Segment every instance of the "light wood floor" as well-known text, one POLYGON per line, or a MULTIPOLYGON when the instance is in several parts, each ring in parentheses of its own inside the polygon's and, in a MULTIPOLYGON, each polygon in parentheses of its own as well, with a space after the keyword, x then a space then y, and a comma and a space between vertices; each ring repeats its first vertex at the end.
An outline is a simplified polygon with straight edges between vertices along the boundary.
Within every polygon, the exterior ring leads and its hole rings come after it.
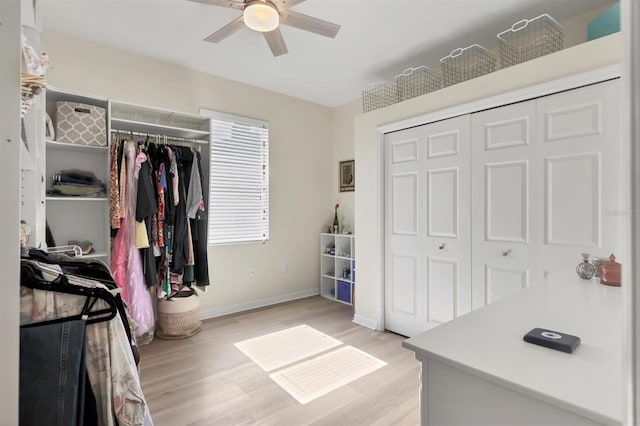
POLYGON ((411 352, 401 347, 402 337, 391 333, 376 332, 352 323, 353 312, 351 307, 316 296, 280 305, 205 321, 201 333, 189 339, 173 341, 156 339, 150 344, 140 348, 141 356, 140 368, 143 390, 156 426, 205 425, 239 425, 250 424, 287 426, 294 425, 417 425, 419 421, 418 382, 419 365, 411 352), (237 342, 302 324, 305 324, 387 362, 387 366, 376 371, 305 405, 300 404, 268 377, 266 373, 233 345, 237 342))

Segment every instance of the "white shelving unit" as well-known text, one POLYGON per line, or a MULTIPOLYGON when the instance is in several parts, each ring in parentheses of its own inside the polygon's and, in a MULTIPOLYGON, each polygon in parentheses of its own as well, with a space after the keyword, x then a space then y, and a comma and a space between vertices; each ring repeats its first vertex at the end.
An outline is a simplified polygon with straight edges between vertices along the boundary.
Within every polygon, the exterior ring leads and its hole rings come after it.
MULTIPOLYGON (((146 134, 188 139, 196 143, 208 144, 210 136, 210 123, 208 118, 194 114, 182 113, 120 102, 97 96, 77 93, 49 88, 46 97, 46 111, 55 122, 56 101, 69 101, 98 106, 105 109, 107 126, 106 131, 107 145, 103 147, 91 146, 62 142, 54 140, 46 140, 46 164, 40 168, 45 170, 44 181, 47 189, 51 189, 53 183, 52 176, 63 169, 78 169, 91 171, 107 186, 105 196, 95 197, 43 195, 42 202, 46 207, 46 219, 57 245, 66 245, 70 240, 87 241, 93 242, 94 252, 82 257, 89 258, 98 258, 110 263, 111 239, 110 216, 108 195, 111 135, 113 131, 127 135, 127 138, 136 139, 137 135, 146 134)), ((30 164, 27 157, 24 165, 30 164)))
POLYGON ((110 101, 110 125, 112 131, 128 132, 163 135, 169 137, 189 139, 194 142, 199 142, 203 144, 208 144, 210 139, 210 119, 196 114, 183 113, 150 107, 131 104, 115 101, 110 101))
MULTIPOLYGON (((31 228, 31 234, 29 245, 35 247, 43 247, 45 238, 45 188, 43 175, 45 160, 45 119, 45 91, 34 97, 31 107, 22 120, 20 152, 20 194, 21 198, 20 219, 25 221, 31 228)), ((27 41, 39 55, 43 51, 41 37, 42 29, 37 2, 23 1, 21 2, 22 12, 22 29, 27 41)), ((22 64, 22 71, 28 71, 23 57, 22 64)))
POLYGON ((320 265, 321 269, 320 286, 320 294, 324 297, 350 305, 354 302, 356 272, 355 263, 355 236, 346 234, 330 234, 322 233, 320 239, 320 265))
MULTIPOLYGON (((106 186, 105 195, 100 197, 58 196, 46 194, 46 219, 57 245, 66 245, 70 240, 91 241, 95 251, 82 257, 97 258, 109 263, 111 247, 108 194, 109 174, 109 144, 108 129, 104 129, 107 136, 107 147, 88 146, 51 140, 46 140, 46 153, 45 180, 47 190, 51 189, 53 175, 63 169, 78 169, 92 171, 106 186)), ((108 121, 109 116, 107 99, 95 96, 64 91, 50 88, 47 92, 46 107, 48 113, 55 123, 56 101, 70 101, 99 106, 105 109, 108 121)))

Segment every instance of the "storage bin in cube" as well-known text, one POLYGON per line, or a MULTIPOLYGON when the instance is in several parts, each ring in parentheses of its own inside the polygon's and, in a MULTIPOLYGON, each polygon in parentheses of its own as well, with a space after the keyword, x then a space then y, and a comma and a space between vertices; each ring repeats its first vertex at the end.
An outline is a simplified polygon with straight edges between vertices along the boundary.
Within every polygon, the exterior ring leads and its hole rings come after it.
POLYGON ((338 292, 337 299, 347 303, 351 303, 351 292, 350 288, 351 284, 348 282, 343 281, 339 281, 337 282, 338 286, 338 292))

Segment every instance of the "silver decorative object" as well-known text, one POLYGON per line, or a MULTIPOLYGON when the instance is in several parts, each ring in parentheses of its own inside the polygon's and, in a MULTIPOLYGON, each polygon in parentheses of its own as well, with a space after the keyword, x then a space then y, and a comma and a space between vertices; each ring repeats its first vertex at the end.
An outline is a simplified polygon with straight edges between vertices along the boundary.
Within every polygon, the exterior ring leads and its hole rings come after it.
POLYGON ((576 267, 576 271, 580 278, 587 280, 591 279, 595 276, 596 270, 594 266, 589 261, 589 253, 582 253, 583 261, 576 267))

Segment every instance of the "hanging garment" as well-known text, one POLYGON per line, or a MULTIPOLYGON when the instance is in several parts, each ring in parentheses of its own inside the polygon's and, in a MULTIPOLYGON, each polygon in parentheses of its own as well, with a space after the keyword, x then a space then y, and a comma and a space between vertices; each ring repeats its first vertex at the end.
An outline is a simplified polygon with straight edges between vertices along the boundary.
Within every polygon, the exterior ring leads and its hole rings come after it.
POLYGON ((118 167, 118 151, 120 143, 118 140, 114 140, 111 145, 110 170, 109 195, 110 211, 111 227, 115 229, 120 228, 120 221, 121 217, 120 212, 120 197, 118 167))
MULTIPOLYGON (((94 286, 96 281, 100 283, 110 290, 119 289, 113 278, 108 266, 103 262, 97 259, 78 257, 70 257, 63 254, 50 254, 34 248, 30 248, 28 255, 28 260, 37 262, 37 266, 46 273, 48 271, 53 270, 56 275, 60 273, 68 274, 72 274, 69 280, 78 285, 84 284, 77 277, 87 277, 94 286)), ((124 325, 125 331, 137 364, 139 356, 132 334, 131 326, 132 322, 129 314, 125 307, 122 299, 120 295, 115 295, 115 301, 122 324, 124 325)), ((48 280, 53 280, 57 276, 51 276, 48 280)))
POLYGON ((159 163, 157 175, 158 209, 157 217, 158 221, 158 247, 165 247, 164 229, 165 223, 165 191, 167 187, 167 182, 165 169, 163 163, 159 163))
POLYGON ((183 169, 179 168, 179 202, 176 206, 176 212, 172 261, 171 271, 182 275, 184 267, 187 263, 188 247, 188 241, 187 234, 188 228, 187 223, 185 194, 184 177, 183 169))
POLYGON ((191 286, 195 280, 195 259, 193 246, 192 233, 191 227, 190 220, 187 220, 187 231, 188 245, 187 262, 184 268, 183 284, 191 286))
POLYGON ((86 322, 81 319, 66 322, 20 329, 19 413, 19 421, 21 426, 38 426, 42 425, 63 426, 82 426, 84 422, 85 388, 86 373, 85 360, 85 340, 86 322))
MULTIPOLYGON (((170 168, 172 176, 172 183, 173 193, 178 195, 179 191, 179 177, 177 164, 177 160, 175 156, 175 151, 169 150, 170 168)), ((174 197, 174 204, 176 207, 179 203, 179 197, 174 197)))
MULTIPOLYGON (((124 327, 121 320, 117 317, 109 321, 86 326, 85 345, 86 369, 98 409, 98 426, 127 425, 143 425, 148 412, 133 355, 129 345, 124 327)), ((79 314, 83 309, 85 297, 76 295, 58 293, 51 291, 35 290, 23 288, 21 292, 21 323, 39 322, 79 314)), ((106 303, 100 299, 95 305, 95 309, 106 309, 106 303)), ((41 424, 51 424, 49 421, 41 424)))
POLYGON ((120 217, 121 219, 125 217, 128 211, 127 204, 127 188, 128 190, 127 180, 128 180, 126 163, 125 152, 126 141, 122 141, 124 142, 120 143, 118 154, 119 168, 119 180, 120 202, 120 217))
MULTIPOLYGON (((194 248, 195 266, 195 274, 196 286, 205 287, 209 285, 208 248, 208 240, 207 242, 208 231, 207 194, 204 190, 202 194, 203 199, 200 208, 197 212, 196 219, 191 220, 192 239, 194 248)), ((196 164, 201 182, 205 182, 202 170, 200 152, 196 152, 197 162, 196 164)))
POLYGON ((134 243, 135 231, 135 206, 137 183, 136 174, 136 144, 127 140, 125 150, 125 160, 123 167, 126 171, 128 178, 125 185, 127 197, 126 203, 127 209, 125 217, 113 243, 111 266, 114 279, 119 288, 123 289, 123 298, 129 307, 131 315, 138 327, 134 334, 139 337, 144 335, 151 336, 154 328, 154 313, 150 295, 145 283, 140 254, 134 243))
MULTIPOLYGON (((157 203, 153 183, 151 166, 146 155, 142 153, 138 155, 137 164, 139 168, 138 177, 136 212, 136 222, 144 224, 144 235, 137 235, 135 239, 146 237, 146 247, 140 249, 140 254, 143 264, 143 272, 146 285, 150 287, 156 285, 158 280, 155 257, 152 246, 154 244, 152 231, 153 227, 153 217, 157 212, 157 203)), ((142 227, 138 226, 138 232, 142 233, 142 227)))
POLYGON ((169 146, 164 147, 166 156, 165 159, 165 169, 167 172, 167 178, 168 180, 166 190, 166 197, 165 208, 166 220, 168 225, 175 225, 176 206, 176 202, 178 198, 178 192, 174 188, 173 181, 174 183, 174 176, 177 176, 177 167, 171 167, 172 163, 171 159, 173 158, 173 150, 169 146))
POLYGON ((191 219, 195 219, 197 213, 200 208, 203 201, 202 185, 200 177, 198 161, 197 155, 193 155, 193 159, 190 176, 187 199, 187 216, 191 219))

